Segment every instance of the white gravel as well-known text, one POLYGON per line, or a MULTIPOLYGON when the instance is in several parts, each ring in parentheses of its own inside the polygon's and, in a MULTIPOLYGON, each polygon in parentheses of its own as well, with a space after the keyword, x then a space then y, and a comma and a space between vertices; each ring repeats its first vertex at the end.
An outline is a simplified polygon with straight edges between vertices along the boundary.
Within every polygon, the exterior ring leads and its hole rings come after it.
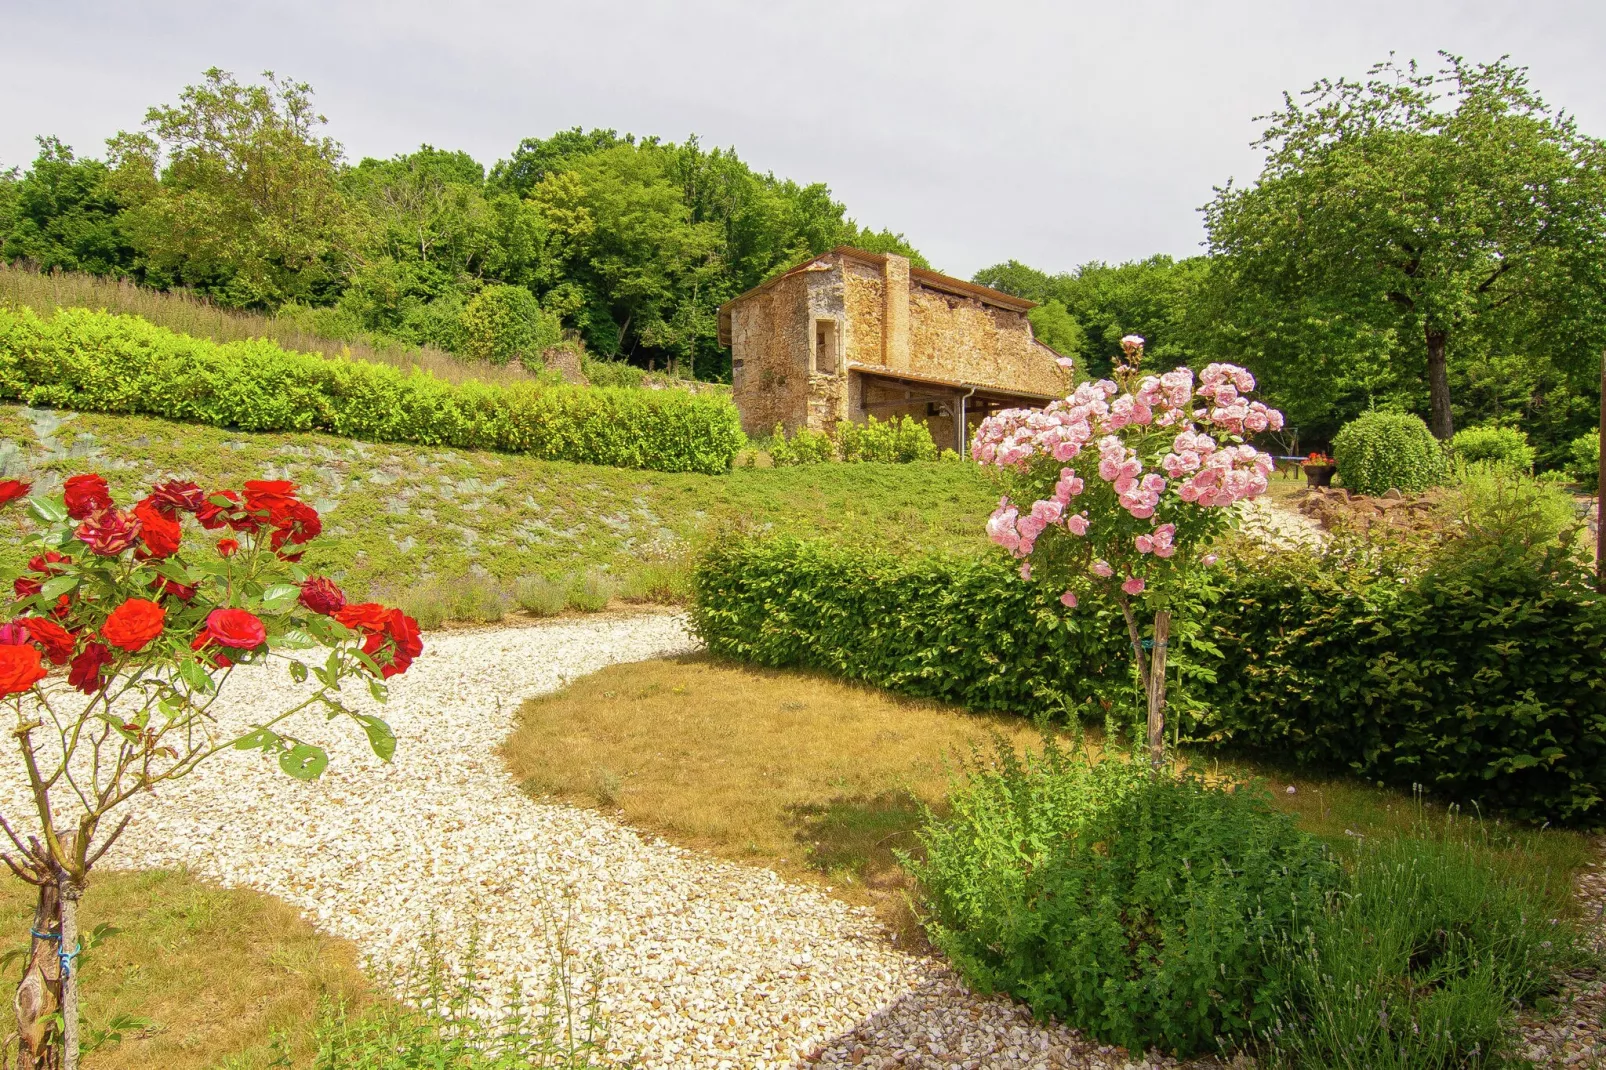
MULTIPOLYGON (((145 804, 106 864, 122 867, 186 867, 199 877, 271 893, 303 909, 322 930, 355 942, 375 976, 397 979, 436 932, 448 957, 460 954, 474 929, 479 932, 482 970, 495 990, 540 990, 549 974, 547 926, 556 914, 570 916, 569 946, 597 970, 615 1048, 647 1068, 762 1068, 807 1065, 1030 1067, 1133 1065, 1119 1051, 1096 1047, 1067 1031, 1035 1024, 1007 1000, 970 995, 942 965, 897 950, 882 937, 872 915, 761 870, 716 860, 637 833, 596 812, 532 801, 509 779, 496 752, 520 701, 613 663, 679 654, 696 648, 680 617, 645 614, 426 636, 426 653, 393 687, 385 707, 353 694, 354 706, 384 715, 400 740, 393 765, 376 760, 352 724, 303 721, 304 735, 329 747, 332 764, 316 784, 293 781, 252 753, 227 754, 145 804)), ((257 710, 278 710, 299 690, 278 665, 238 669, 227 690, 223 722, 244 726, 257 710)), ((6 762, 0 792, 8 814, 21 813, 24 787, 6 762)))

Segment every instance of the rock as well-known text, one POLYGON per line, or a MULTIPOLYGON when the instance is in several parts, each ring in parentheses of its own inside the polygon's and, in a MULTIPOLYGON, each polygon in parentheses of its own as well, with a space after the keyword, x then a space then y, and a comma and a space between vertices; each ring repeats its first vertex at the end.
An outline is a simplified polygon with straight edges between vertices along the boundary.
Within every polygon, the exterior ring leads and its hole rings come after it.
POLYGON ((1391 487, 1382 496, 1382 498, 1392 500, 1400 500, 1404 497, 1401 491, 1397 488, 1391 487))

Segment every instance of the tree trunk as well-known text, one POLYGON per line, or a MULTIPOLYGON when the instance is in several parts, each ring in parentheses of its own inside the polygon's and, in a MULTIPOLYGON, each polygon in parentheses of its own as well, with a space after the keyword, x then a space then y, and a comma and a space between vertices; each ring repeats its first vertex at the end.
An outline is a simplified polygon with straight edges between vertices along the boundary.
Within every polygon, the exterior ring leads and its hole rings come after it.
POLYGON ((80 946, 76 910, 82 890, 64 875, 60 882, 58 893, 60 901, 60 945, 62 949, 61 969, 63 1040, 62 1070, 78 1070, 80 1050, 77 963, 80 946))
POLYGON ((1153 628, 1153 645, 1152 656, 1149 661, 1149 678, 1146 682, 1148 705, 1147 723, 1151 765, 1156 772, 1164 766, 1165 759, 1164 726, 1167 647, 1171 615, 1169 611, 1156 611, 1153 628))
POLYGON ((1447 368, 1447 332, 1428 328, 1425 335, 1427 348, 1428 378, 1430 397, 1430 425, 1432 433, 1441 441, 1448 441, 1454 433, 1447 368))
POLYGON ((61 1007, 60 946, 60 902, 58 888, 53 882, 39 885, 32 928, 33 936, 23 976, 14 996, 14 1009, 19 1039, 18 1070, 57 1070, 59 1049, 51 1041, 48 1019, 61 1007))

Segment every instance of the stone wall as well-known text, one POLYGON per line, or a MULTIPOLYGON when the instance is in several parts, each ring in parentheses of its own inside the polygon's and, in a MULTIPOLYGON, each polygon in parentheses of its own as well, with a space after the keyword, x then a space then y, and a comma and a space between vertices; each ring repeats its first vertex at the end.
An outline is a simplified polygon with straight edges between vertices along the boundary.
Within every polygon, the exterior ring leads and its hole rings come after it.
POLYGON ((929 289, 916 282, 910 292, 910 371, 915 374, 989 385, 1000 389, 1039 394, 1058 394, 1065 389, 1066 378, 1049 351, 1034 341, 1025 313, 999 308, 975 299, 929 289))
POLYGON ((780 280, 776 285, 747 299, 731 309, 731 334, 733 355, 732 395, 739 411, 744 431, 750 435, 767 435, 779 423, 793 431, 807 416, 809 387, 807 366, 810 324, 807 317, 806 300, 809 275, 805 273, 780 280))

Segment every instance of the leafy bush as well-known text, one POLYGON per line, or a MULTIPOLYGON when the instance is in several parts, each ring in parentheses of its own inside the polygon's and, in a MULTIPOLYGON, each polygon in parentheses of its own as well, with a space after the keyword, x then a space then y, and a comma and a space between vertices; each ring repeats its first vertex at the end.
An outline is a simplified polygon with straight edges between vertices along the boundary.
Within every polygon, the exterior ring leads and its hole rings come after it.
POLYGON ((1449 524, 1456 537, 1437 549, 1441 565, 1462 557, 1492 557, 1497 560, 1530 562, 1537 571, 1550 572, 1562 562, 1550 560, 1572 543, 1580 524, 1570 495, 1552 482, 1506 466, 1483 463, 1462 467, 1457 483, 1437 512, 1449 524))
POLYGON ((1578 437, 1571 442, 1569 449, 1569 461, 1567 470, 1570 475, 1592 493, 1597 492, 1599 484, 1600 446, 1599 433, 1595 431, 1590 431, 1578 437))
POLYGON ((1513 1009, 1549 989, 1558 970, 1580 959, 1575 927, 1556 920, 1556 905, 1524 875, 1500 866, 1478 837, 1428 835, 1359 843, 1347 889, 1300 939, 1290 942, 1287 964, 1290 998, 1281 1020, 1266 1035, 1270 1065, 1400 1068, 1500 1065, 1510 1054, 1513 1009))
MULTIPOLYGON (((1397 558, 1359 553, 1258 555, 1224 565, 1179 619, 1191 625, 1172 634, 1182 731, 1207 743, 1252 748, 1401 785, 1419 783, 1447 798, 1499 807, 1522 817, 1583 822, 1598 817, 1606 776, 1606 604, 1562 547, 1551 542, 1521 556, 1493 536, 1469 536, 1431 554, 1397 558)), ((1134 692, 1122 626, 1110 606, 1088 600, 1072 613, 1043 586, 1023 583, 1004 557, 909 556, 781 538, 719 541, 700 559, 694 581, 693 624, 714 654, 772 667, 802 667, 975 709, 1040 714, 1071 710, 1097 716, 1105 702, 1125 701, 1134 692)))
POLYGON ((906 415, 882 422, 870 415, 864 424, 848 421, 840 422, 836 428, 836 440, 840 459, 845 462, 860 462, 904 463, 937 460, 938 452, 928 426, 906 415))
POLYGON ((515 600, 521 608, 535 616, 542 617, 559 615, 567 607, 569 584, 565 581, 558 581, 540 576, 520 577, 515 583, 514 594, 515 600))
POLYGON ((604 360, 594 359, 583 353, 581 363, 581 370, 590 384, 597 387, 641 388, 645 383, 647 372, 622 360, 604 360))
POLYGON ((734 407, 727 398, 669 390, 652 391, 469 382, 453 385, 420 373, 406 374, 393 367, 292 352, 264 340, 221 344, 177 334, 132 317, 72 309, 43 319, 31 311, 0 308, 0 396, 35 405, 94 412, 141 413, 251 431, 326 431, 355 438, 524 453, 546 459, 668 471, 724 472, 744 441, 734 407))
POLYGON ((1526 471, 1532 469, 1536 451, 1528 444, 1526 433, 1514 428, 1488 427, 1473 427, 1457 432, 1450 441, 1450 450, 1453 457, 1468 464, 1491 463, 1526 471))
POLYGON ((907 463, 938 460, 938 451, 927 425, 908 416, 881 421, 870 415, 864 424, 840 420, 830 435, 800 427, 788 440, 783 425, 776 424, 768 449, 775 466, 807 465, 834 461, 855 462, 907 463))
POLYGON ((1338 866, 1320 845, 1272 807, 1264 790, 1213 788, 1198 776, 1151 775, 1145 763, 1110 760, 1095 763, 1070 757, 1046 740, 1044 754, 1021 759, 1000 743, 994 763, 977 768, 949 796, 950 817, 930 818, 919 836, 927 858, 909 864, 920 884, 930 936, 968 981, 986 991, 1002 990, 1026 1001, 1039 1016, 1053 1015, 1105 1042, 1193 1054, 1270 1027, 1287 1002, 1281 948, 1288 935, 1316 919, 1339 876, 1338 866))
POLYGON ((538 366, 541 352, 562 341, 561 321, 543 311, 533 294, 522 286, 499 284, 486 287, 466 303, 461 314, 462 351, 465 355, 495 364, 505 364, 515 360, 538 366))
POLYGON ((1554 543, 1514 555, 1507 535, 1496 532, 1443 548, 1428 561, 1356 552, 1321 560, 1299 553, 1257 554, 1230 564, 1208 601, 1202 639, 1187 652, 1196 673, 1189 685, 1203 709, 1191 726, 1194 735, 1287 757, 1307 766, 1346 768, 1364 777, 1403 786, 1418 782, 1444 798, 1493 806, 1527 819, 1578 822, 1599 819, 1606 777, 1606 600, 1593 591, 1588 575, 1554 543))
POLYGON ((397 599, 399 607, 419 621, 422 628, 431 629, 448 620, 493 623, 502 620, 508 610, 509 600, 502 588, 488 576, 470 573, 463 575, 431 580, 406 589, 397 599))
POLYGON ((1381 495, 1391 489, 1407 492, 1421 491, 1443 483, 1448 473, 1443 449, 1420 418, 1413 415, 1369 411, 1343 427, 1334 438, 1333 449, 1339 476, 1346 488, 1358 494, 1381 495))

